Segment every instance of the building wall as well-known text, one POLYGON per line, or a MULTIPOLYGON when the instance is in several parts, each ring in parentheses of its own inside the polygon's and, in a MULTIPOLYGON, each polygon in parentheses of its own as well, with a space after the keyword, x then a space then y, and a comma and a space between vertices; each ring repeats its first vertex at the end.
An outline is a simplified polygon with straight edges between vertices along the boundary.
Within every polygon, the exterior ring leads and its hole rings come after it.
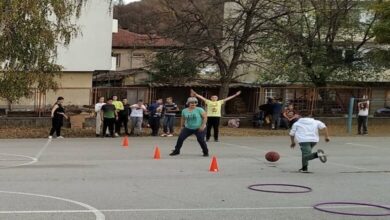
MULTIPOLYGON (((13 109, 17 110, 21 110, 32 111, 38 107, 39 102, 41 103, 42 107, 46 105, 52 105, 56 100, 58 96, 63 96, 65 99, 64 105, 86 105, 90 104, 90 97, 92 86, 92 72, 65 72, 58 78, 56 80, 58 83, 59 89, 55 91, 47 91, 46 96, 40 96, 38 92, 32 89, 32 96, 29 98, 23 98, 17 103, 13 104, 13 109)), ((7 108, 8 104, 5 100, 0 100, 0 108, 7 108)))
POLYGON ((58 52, 57 63, 63 66, 65 71, 84 71, 107 70, 111 70, 111 52, 113 23, 112 14, 112 10, 110 10, 110 2, 105 0, 89 0, 83 8, 79 19, 74 21, 79 27, 81 31, 76 38, 72 39, 70 45, 67 47, 59 47, 58 52))
POLYGON ((153 54, 152 50, 146 49, 121 49, 113 48, 112 51, 113 56, 120 60, 117 63, 116 70, 119 71, 131 69, 137 69, 142 68, 146 66, 146 62, 153 54))

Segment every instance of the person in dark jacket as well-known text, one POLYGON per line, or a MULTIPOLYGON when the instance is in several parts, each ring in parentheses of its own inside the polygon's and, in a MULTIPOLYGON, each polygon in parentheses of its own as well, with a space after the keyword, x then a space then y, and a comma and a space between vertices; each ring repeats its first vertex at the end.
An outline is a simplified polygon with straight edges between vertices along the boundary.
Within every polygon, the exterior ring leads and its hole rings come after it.
POLYGON ((151 136, 158 136, 158 134, 160 126, 160 121, 163 109, 163 101, 160 97, 160 99, 158 99, 148 107, 149 115, 149 123, 152 130, 151 136))
POLYGON ((118 115, 119 119, 118 120, 119 125, 118 130, 118 134, 120 135, 121 126, 123 125, 125 132, 126 135, 130 135, 128 129, 128 124, 129 118, 131 111, 130 104, 129 104, 127 99, 122 99, 123 106, 123 110, 119 110, 118 115))
POLYGON ((64 98, 62 97, 58 97, 56 102, 53 106, 52 111, 51 109, 52 127, 49 134, 49 139, 52 139, 53 137, 54 132, 56 133, 56 137, 59 138, 63 138, 63 136, 61 136, 61 128, 63 125, 63 120, 64 118, 68 119, 69 118, 65 115, 65 111, 62 105, 64 98))

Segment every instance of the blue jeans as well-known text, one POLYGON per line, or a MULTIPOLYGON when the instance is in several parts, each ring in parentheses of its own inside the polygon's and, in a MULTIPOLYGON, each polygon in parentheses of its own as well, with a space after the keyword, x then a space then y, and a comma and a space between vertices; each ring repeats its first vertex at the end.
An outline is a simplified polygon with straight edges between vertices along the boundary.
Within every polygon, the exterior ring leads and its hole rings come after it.
POLYGON ((185 139, 194 134, 196 134, 195 135, 200 146, 201 147, 204 154, 208 154, 208 151, 207 144, 205 141, 205 131, 199 131, 196 129, 183 128, 178 138, 176 146, 175 147, 175 151, 179 153, 185 139))
POLYGON ((173 115, 165 115, 163 122, 163 129, 164 133, 169 134, 169 133, 171 134, 175 133, 174 132, 175 116, 173 115))

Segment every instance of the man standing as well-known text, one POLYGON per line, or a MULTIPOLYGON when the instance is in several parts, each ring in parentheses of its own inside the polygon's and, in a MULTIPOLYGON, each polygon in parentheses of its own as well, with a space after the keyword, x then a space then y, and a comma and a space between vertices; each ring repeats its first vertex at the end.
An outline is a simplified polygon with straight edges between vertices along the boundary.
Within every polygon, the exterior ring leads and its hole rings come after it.
POLYGON ((170 155, 171 156, 180 155, 180 150, 182 146, 184 141, 191 135, 195 134, 198 142, 202 149, 204 157, 209 157, 209 152, 207 146, 207 144, 204 139, 205 133, 204 131, 206 126, 207 120, 207 116, 205 111, 201 107, 197 107, 198 101, 195 97, 189 97, 186 104, 190 107, 183 109, 182 114, 181 121, 181 125, 182 129, 177 141, 175 148, 170 155))
POLYGON ((364 95, 361 102, 358 102, 358 135, 367 135, 368 133, 367 126, 369 111, 369 104, 370 104, 367 96, 365 95, 364 95), (363 126, 363 130, 362 132, 362 128, 363 126))
POLYGON ((149 115, 149 123, 152 130, 151 136, 158 136, 158 132, 160 127, 160 121, 163 108, 163 102, 161 98, 159 99, 158 99, 152 104, 148 107, 149 115))
POLYGON ((103 105, 101 109, 101 117, 103 120, 103 128, 102 137, 106 137, 105 136, 104 134, 108 127, 111 137, 115 137, 114 132, 114 125, 116 120, 118 120, 118 115, 115 106, 112 104, 113 100, 114 99, 110 98, 107 100, 107 104, 103 105))
POLYGON ((99 137, 102 131, 102 125, 101 110, 102 106, 106 104, 104 101, 104 97, 100 97, 98 103, 95 104, 96 121, 96 127, 95 134, 96 132, 96 137, 99 137))
POLYGON ((218 100, 218 96, 215 95, 211 96, 211 100, 207 99, 204 97, 198 94, 193 90, 191 88, 191 95, 195 96, 204 101, 207 106, 207 117, 208 115, 207 124, 207 128, 206 141, 210 141, 209 140, 211 136, 211 128, 215 129, 214 130, 214 139, 217 143, 218 142, 219 134, 219 127, 221 115, 221 108, 224 103, 236 97, 242 93, 239 90, 236 94, 226 98, 222 100, 218 100))
POLYGON ((126 135, 130 135, 128 131, 128 122, 130 114, 130 106, 127 99, 122 99, 123 107, 124 109, 119 111, 118 113, 119 119, 119 127, 117 133, 120 134, 120 127, 123 125, 125 132, 126 135))
POLYGON ((140 99, 136 104, 130 106, 131 110, 130 118, 131 120, 131 130, 130 134, 139 136, 141 134, 142 130, 143 115, 147 110, 144 104, 143 105, 143 100, 140 99))
POLYGON ((172 137, 174 132, 174 127, 176 114, 179 110, 179 109, 175 103, 173 103, 173 101, 172 97, 168 97, 167 99, 166 97, 166 102, 163 109, 164 111, 163 131, 164 133, 160 136, 165 137, 172 137))
MULTIPOLYGON (((124 107, 122 102, 120 101, 118 101, 118 96, 114 95, 112 98, 112 103, 115 107, 117 116, 119 112, 120 111, 124 110, 124 107)), ((121 125, 119 119, 117 118, 115 122, 115 136, 118 137, 119 135, 121 125)))
POLYGON ((280 118, 282 111, 282 103, 281 105, 280 100, 274 98, 272 101, 272 122, 271 129, 276 130, 274 129, 278 129, 280 126, 280 118))
POLYGON ((323 150, 319 149, 314 153, 312 153, 312 149, 319 141, 319 130, 325 130, 325 141, 328 142, 330 141, 327 127, 324 123, 318 120, 309 117, 305 117, 300 119, 295 123, 294 123, 290 132, 291 143, 290 147, 293 148, 295 147, 295 139, 297 140, 300 146, 302 154, 302 168, 298 171, 304 173, 308 172, 308 164, 309 160, 312 160, 316 158, 319 158, 321 162, 325 163, 328 160, 323 150))

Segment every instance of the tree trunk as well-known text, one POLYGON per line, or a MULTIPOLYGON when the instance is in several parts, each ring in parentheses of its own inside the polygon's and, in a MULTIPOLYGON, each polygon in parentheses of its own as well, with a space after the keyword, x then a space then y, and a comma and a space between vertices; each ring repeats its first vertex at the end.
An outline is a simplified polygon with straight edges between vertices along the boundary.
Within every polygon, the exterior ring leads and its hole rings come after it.
MULTIPOLYGON (((229 86, 230 82, 226 81, 222 81, 221 84, 221 86, 219 90, 219 99, 221 100, 225 98, 229 95, 229 86)), ((225 113, 225 105, 222 105, 222 107, 221 112, 223 116, 225 113)))
POLYGON ((9 101, 7 101, 8 107, 8 111, 12 111, 12 101, 7 100, 9 101))

